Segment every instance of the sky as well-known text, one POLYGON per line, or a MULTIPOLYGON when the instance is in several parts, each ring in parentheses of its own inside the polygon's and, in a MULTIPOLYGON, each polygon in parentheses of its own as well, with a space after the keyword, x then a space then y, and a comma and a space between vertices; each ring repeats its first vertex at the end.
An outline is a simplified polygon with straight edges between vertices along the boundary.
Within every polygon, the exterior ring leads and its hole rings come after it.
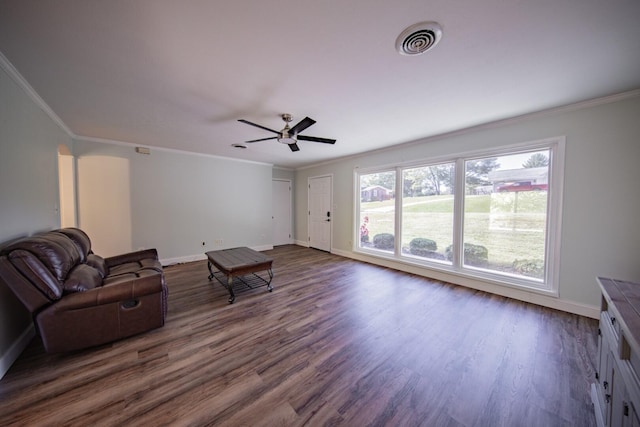
POLYGON ((530 156, 536 153, 540 153, 545 154, 548 158, 549 154, 548 150, 542 150, 544 151, 531 152, 520 154, 505 156, 498 157, 497 160, 500 166, 497 170, 519 169, 522 168, 522 164, 525 163, 530 156))

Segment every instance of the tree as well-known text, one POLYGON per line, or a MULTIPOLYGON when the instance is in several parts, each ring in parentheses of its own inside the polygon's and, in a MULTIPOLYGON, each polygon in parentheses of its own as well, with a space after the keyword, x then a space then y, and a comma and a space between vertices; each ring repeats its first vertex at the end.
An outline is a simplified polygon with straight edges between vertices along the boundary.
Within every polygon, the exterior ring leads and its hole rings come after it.
POLYGON ((434 193, 441 196, 444 187, 449 188, 450 193, 453 189, 454 179, 454 164, 452 163, 427 167, 426 179, 434 193))
POLYGON ((544 167, 548 166, 549 162, 548 158, 545 154, 541 153, 534 153, 528 158, 526 162, 522 164, 522 168, 531 168, 544 167))
POLYGON ((450 190, 453 188, 454 170, 454 163, 422 167, 405 170, 403 174, 403 195, 406 197, 432 194, 441 195, 446 188, 450 190))
POLYGON ((488 173, 498 168, 501 165, 497 162, 497 158, 489 158, 474 160, 470 160, 466 162, 466 168, 465 173, 467 185, 472 186, 486 185, 490 184, 488 177, 488 173))

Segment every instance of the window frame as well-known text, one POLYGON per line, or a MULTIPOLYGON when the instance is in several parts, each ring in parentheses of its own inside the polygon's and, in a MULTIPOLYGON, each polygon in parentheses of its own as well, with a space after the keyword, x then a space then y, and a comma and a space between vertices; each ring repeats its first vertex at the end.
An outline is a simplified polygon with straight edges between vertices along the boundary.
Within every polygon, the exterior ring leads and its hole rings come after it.
POLYGON ((354 184, 356 196, 354 206, 354 237, 352 249, 356 253, 455 275, 479 280, 494 284, 558 297, 559 263, 564 176, 565 136, 560 136, 534 141, 500 146, 407 162, 354 169, 354 184), (499 273, 463 265, 464 208, 465 198, 465 162, 484 157, 498 157, 537 151, 549 149, 549 180, 546 220, 545 249, 545 271, 543 280, 507 273, 499 273), (453 219, 453 257, 451 265, 428 259, 420 259, 403 255, 400 247, 403 215, 402 206, 403 170, 419 167, 435 166, 444 163, 454 163, 455 171, 453 219), (394 227, 395 237, 395 248, 392 254, 360 247, 359 242, 360 194, 360 175, 387 172, 395 169, 395 222, 394 227))

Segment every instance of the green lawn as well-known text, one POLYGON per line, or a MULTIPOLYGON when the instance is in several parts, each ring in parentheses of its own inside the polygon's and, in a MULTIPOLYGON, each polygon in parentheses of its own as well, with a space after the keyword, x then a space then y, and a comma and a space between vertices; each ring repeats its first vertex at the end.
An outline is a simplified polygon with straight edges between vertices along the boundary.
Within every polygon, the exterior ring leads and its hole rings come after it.
MULTIPOLYGON (((512 267, 515 260, 543 260, 544 256, 547 192, 495 193, 484 195, 469 195, 465 197, 464 224, 464 242, 483 246, 488 249, 488 268, 514 272, 512 267)), ((447 195, 403 198, 402 239, 402 247, 406 249, 413 238, 420 237, 434 240, 437 244, 437 252, 444 255, 445 248, 452 244, 453 224, 453 196, 447 195)), ((361 203, 361 220, 367 215, 370 240, 377 234, 382 233, 394 234, 394 199, 380 202, 361 203)), ((541 278, 541 272, 522 273, 534 277, 541 278)))

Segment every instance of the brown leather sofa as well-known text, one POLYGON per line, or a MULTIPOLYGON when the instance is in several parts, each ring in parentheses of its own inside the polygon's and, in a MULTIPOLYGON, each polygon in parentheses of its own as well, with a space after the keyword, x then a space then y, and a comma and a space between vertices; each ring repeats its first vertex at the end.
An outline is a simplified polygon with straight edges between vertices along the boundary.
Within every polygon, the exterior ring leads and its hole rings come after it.
POLYGON ((31 313, 47 352, 64 352, 102 344, 163 326, 167 310, 167 291, 162 268, 155 248, 106 258, 102 258, 92 252, 90 239, 82 230, 75 228, 66 228, 38 234, 14 242, 0 250, 0 281, 6 284, 31 313))

